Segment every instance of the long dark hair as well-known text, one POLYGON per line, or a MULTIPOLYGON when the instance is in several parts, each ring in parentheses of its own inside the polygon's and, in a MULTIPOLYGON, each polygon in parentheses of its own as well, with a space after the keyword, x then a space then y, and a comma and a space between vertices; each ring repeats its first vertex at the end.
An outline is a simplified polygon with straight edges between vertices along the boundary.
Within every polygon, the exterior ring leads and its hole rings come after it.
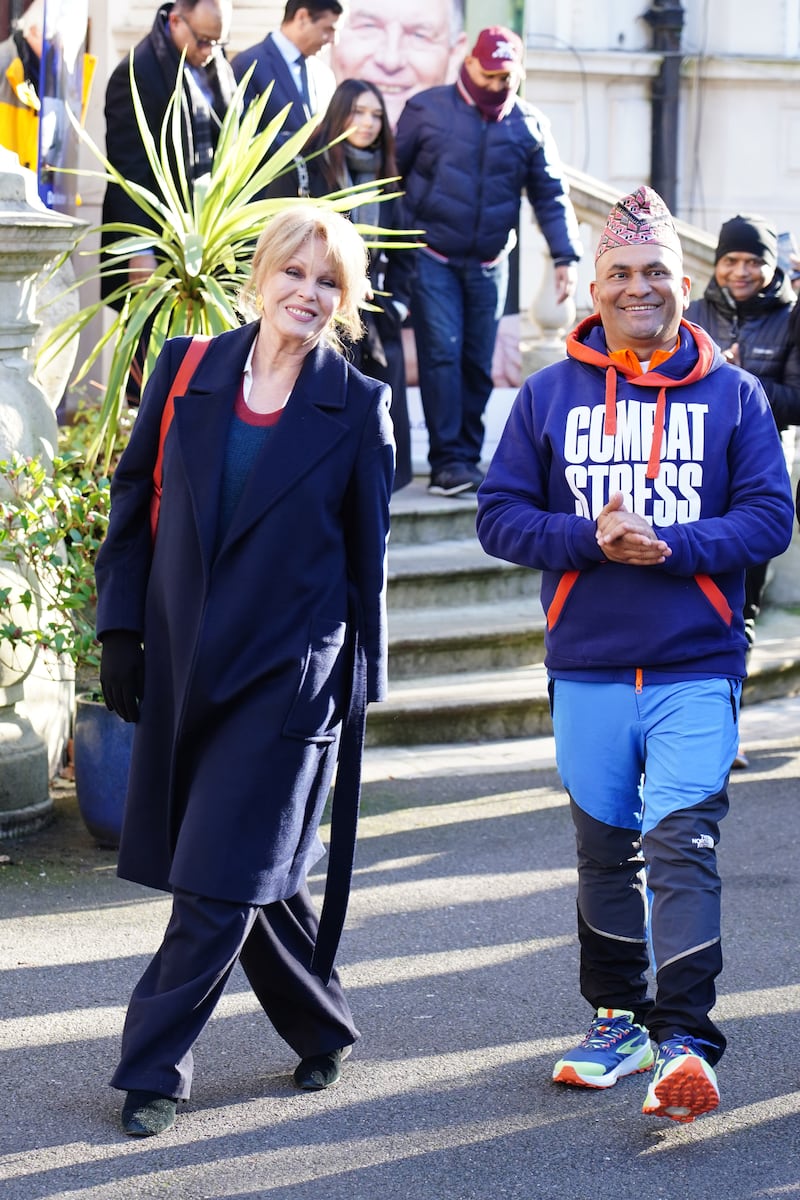
MULTIPOLYGON (((389 178, 397 175, 393 133, 390 126, 382 93, 374 84, 365 80, 347 79, 338 85, 331 99, 322 121, 304 147, 304 156, 321 151, 350 126, 353 109, 359 96, 365 92, 371 93, 380 104, 382 119, 380 133, 376 141, 381 153, 381 161, 376 176, 380 178, 389 178)), ((346 178, 345 161, 346 140, 342 140, 313 159, 311 167, 320 171, 327 189, 334 192, 344 186, 346 178)))

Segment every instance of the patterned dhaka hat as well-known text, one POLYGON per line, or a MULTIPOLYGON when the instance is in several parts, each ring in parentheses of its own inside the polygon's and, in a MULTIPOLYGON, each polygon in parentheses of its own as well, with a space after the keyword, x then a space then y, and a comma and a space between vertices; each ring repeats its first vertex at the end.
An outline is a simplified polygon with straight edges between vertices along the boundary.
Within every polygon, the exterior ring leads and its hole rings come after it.
POLYGON ((650 187, 643 185, 617 202, 609 214, 596 251, 595 261, 604 253, 616 247, 650 243, 660 244, 670 249, 682 258, 682 247, 669 210, 661 196, 650 187))

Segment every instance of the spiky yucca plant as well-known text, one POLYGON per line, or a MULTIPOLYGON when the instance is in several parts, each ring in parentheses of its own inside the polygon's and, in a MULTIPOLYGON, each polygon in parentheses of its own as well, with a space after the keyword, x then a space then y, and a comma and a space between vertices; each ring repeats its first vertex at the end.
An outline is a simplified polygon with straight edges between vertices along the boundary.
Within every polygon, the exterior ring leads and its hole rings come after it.
MULTIPOLYGON (((151 326, 143 372, 143 386, 166 339, 181 334, 217 334, 241 323, 236 301, 249 274, 253 250, 266 221, 290 203, 325 203, 343 212, 370 198, 385 199, 397 192, 382 190, 395 181, 387 180, 340 191, 320 200, 258 199, 263 190, 289 168, 313 130, 313 121, 277 145, 289 105, 260 132, 258 126, 269 96, 269 90, 243 110, 243 99, 250 72, 240 81, 222 125, 210 172, 190 184, 185 171, 185 137, 182 119, 183 69, 179 70, 175 88, 162 125, 158 145, 148 127, 136 83, 131 52, 130 80, 137 127, 158 187, 157 194, 122 177, 84 129, 78 135, 104 169, 78 173, 117 184, 155 226, 123 222, 89 228, 83 235, 114 234, 116 240, 102 270, 119 276, 119 284, 108 298, 90 304, 58 325, 43 346, 42 356, 54 355, 87 327, 107 304, 121 303, 121 310, 79 364, 74 385, 85 377, 107 346, 111 351, 110 366, 95 431, 87 450, 88 464, 109 459, 124 406, 129 375, 143 331, 151 326), (152 249, 159 264, 150 279, 130 284, 126 265, 131 256, 152 249)), ((369 247, 417 245, 407 238, 415 231, 395 231, 356 225, 369 247)), ((100 262, 94 269, 79 277, 74 288, 100 276, 100 262)), ((78 253, 100 255, 79 248, 78 253)))

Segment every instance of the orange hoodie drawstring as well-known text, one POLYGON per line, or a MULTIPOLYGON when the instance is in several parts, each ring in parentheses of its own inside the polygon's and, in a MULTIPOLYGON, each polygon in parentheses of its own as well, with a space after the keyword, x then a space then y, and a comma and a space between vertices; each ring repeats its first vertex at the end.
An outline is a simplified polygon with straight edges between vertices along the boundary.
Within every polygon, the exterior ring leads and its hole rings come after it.
POLYGON ((616 406, 617 372, 613 366, 609 366, 606 371, 605 386, 605 403, 604 432, 606 436, 615 436, 617 427, 616 418, 616 406))
MULTIPOLYGON (((656 479, 659 473, 665 421, 666 399, 666 389, 663 385, 658 392, 654 420, 653 432, 646 474, 646 479, 656 479)), ((607 366, 605 381, 604 435, 614 437, 617 428, 616 413, 617 372, 614 366, 607 366)))
POLYGON ((599 314, 592 314, 581 322, 567 337, 566 346, 568 355, 576 360, 601 369, 605 372, 605 393, 604 434, 615 437, 617 428, 616 402, 618 371, 612 356, 616 355, 622 364, 623 373, 630 383, 640 386, 659 388, 654 417, 653 433, 646 473, 646 479, 656 479, 659 473, 664 434, 666 403, 666 389, 685 386, 702 378, 713 368, 715 356, 718 352, 709 336, 698 326, 682 320, 681 327, 693 340, 697 349, 697 359, 691 369, 683 378, 673 379, 660 374, 655 368, 672 356, 680 344, 680 338, 670 351, 656 351, 651 359, 648 372, 635 371, 638 363, 625 366, 625 355, 633 355, 633 351, 615 352, 603 352, 586 345, 584 340, 594 328, 602 325, 599 314))
POLYGON ((652 439, 646 474, 646 479, 657 479, 659 472, 664 430, 666 402, 666 388, 662 386, 659 390, 657 398, 652 439))

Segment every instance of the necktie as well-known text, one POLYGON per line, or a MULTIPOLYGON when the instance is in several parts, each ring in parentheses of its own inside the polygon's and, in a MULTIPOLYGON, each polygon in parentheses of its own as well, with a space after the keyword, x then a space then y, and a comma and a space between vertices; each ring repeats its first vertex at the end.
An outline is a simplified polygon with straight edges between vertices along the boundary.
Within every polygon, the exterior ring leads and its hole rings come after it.
POLYGON ((300 90, 304 106, 310 114, 311 111, 311 105, 308 81, 307 69, 305 56, 300 55, 296 61, 298 65, 300 74, 300 90))

